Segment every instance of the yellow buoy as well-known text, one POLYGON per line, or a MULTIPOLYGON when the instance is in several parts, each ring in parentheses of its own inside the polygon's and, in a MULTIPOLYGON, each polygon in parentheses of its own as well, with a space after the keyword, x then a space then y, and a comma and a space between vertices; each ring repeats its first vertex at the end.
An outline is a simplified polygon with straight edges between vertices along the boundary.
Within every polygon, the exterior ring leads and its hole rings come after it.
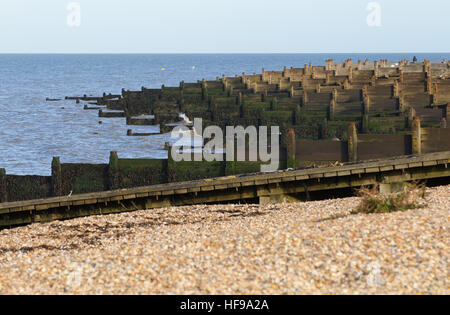
POLYGON ((165 68, 161 68, 161 71, 165 71, 165 68))

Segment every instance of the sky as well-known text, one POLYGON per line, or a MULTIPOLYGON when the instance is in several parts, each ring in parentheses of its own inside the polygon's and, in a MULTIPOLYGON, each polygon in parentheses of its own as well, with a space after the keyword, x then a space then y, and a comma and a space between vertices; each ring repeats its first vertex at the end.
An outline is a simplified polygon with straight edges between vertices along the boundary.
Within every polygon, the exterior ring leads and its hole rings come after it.
POLYGON ((312 1, 290 0, 74 0, 0 0, 0 53, 320 53, 339 53, 450 52, 450 24, 448 20, 450 0, 316 0, 312 1))

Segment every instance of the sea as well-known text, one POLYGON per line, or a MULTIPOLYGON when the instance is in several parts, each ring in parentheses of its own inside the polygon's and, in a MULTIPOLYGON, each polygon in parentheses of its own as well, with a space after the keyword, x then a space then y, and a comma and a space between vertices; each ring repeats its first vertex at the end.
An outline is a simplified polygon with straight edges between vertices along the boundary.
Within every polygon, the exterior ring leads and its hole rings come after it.
MULTIPOLYGON (((170 140, 169 134, 157 134, 145 137, 131 137, 126 135, 127 128, 124 118, 99 118, 96 110, 83 110, 84 103, 77 104, 73 101, 65 100, 65 96, 79 96, 84 95, 101 96, 105 93, 120 94, 122 89, 131 90, 140 90, 142 86, 149 88, 159 88, 163 84, 167 86, 178 86, 180 81, 195 82, 202 79, 213 80, 223 74, 230 76, 245 74, 261 73, 261 69, 281 71, 285 67, 302 67, 310 62, 314 65, 324 65, 327 58, 340 62, 351 57, 355 61, 387 59, 391 61, 399 61, 406 58, 412 60, 415 55, 419 61, 426 59, 437 62, 450 58, 450 53, 359 54, 350 53, 346 54, 0 54, 0 168, 5 168, 7 174, 26 175, 50 175, 52 157, 59 156, 62 163, 108 163, 110 151, 117 151, 120 158, 167 158, 167 153, 164 149, 164 143, 170 140), (60 101, 48 102, 45 98, 60 99, 60 101)), ((159 127, 149 126, 132 126, 133 132, 158 132, 159 127)))

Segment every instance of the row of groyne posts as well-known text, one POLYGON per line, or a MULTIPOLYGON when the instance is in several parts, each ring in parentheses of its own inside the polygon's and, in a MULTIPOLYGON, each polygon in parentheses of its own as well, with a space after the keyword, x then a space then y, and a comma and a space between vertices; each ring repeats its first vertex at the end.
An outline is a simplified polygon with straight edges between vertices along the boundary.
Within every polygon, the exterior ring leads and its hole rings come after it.
MULTIPOLYGON (((128 125, 160 125, 161 133, 169 132, 171 127, 165 123, 177 121, 178 113, 171 113, 163 114, 154 112, 154 118, 131 117, 127 110, 127 105, 120 110, 114 111, 99 110, 99 117, 125 117, 128 125)), ((425 79, 426 91, 431 98, 430 103, 424 104, 431 107, 437 104, 442 107, 439 100, 439 86, 437 82, 433 82, 431 74, 431 62, 425 61, 423 67, 424 75, 425 79)), ((369 131, 369 118, 372 113, 372 107, 376 107, 370 95, 368 85, 364 84, 361 91, 363 107, 361 119, 361 132, 365 133, 369 131)), ((400 86, 405 82, 403 69, 399 69, 398 79, 393 81, 392 91, 392 97, 398 99, 398 110, 400 114, 406 112, 408 102, 404 99, 408 97, 400 86)), ((345 103, 338 104, 339 92, 341 88, 334 87, 331 92, 332 97, 329 103, 327 121, 340 120, 336 118, 339 106, 346 106, 345 103)), ((105 95, 101 98, 83 96, 82 100, 96 100, 98 104, 102 104, 108 107, 109 102, 115 99, 122 100, 130 95, 134 95, 133 92, 123 90, 121 95, 105 95)), ((293 124, 295 125, 300 120, 302 111, 301 108, 309 103, 309 95, 312 91, 304 87, 301 98, 301 104, 296 107, 293 111, 293 124)), ((342 75, 346 77, 343 85, 343 89, 352 89, 351 85, 353 74, 351 61, 346 61, 344 64, 345 73, 339 73, 336 69, 332 70, 334 76, 342 75)), ((298 91, 289 79, 288 86, 283 86, 283 79, 290 70, 285 67, 284 73, 277 86, 277 90, 290 90, 289 97, 294 97, 298 91)), ((370 86, 375 87, 379 78, 379 66, 387 66, 387 61, 374 62, 374 74, 371 80, 370 86)), ((246 88, 251 90, 255 93, 259 93, 258 83, 250 81, 250 76, 243 74, 241 80, 246 83, 246 88)), ((312 78, 315 78, 316 68, 311 66, 305 66, 303 77, 304 76, 311 73, 312 78)), ((263 72, 261 81, 271 83, 271 72, 263 72)), ((409 121, 409 127, 412 122, 412 118, 416 115, 414 107, 409 107, 408 117, 409 121)), ((141 136, 150 135, 153 133, 135 133, 129 128, 126 135, 133 136, 141 136)), ((222 83, 226 89, 228 85, 229 90, 233 91, 233 85, 228 83, 228 79, 223 76, 222 83)), ((243 91, 239 91, 237 97, 237 104, 243 104, 244 95, 243 91)), ((449 113, 447 108, 447 114, 443 113, 440 124, 446 126, 449 113)), ((331 71, 330 69, 336 68, 336 64, 332 60, 327 62, 325 69, 331 71)), ((207 80, 202 80, 202 100, 205 93, 207 84, 207 80)), ((322 88, 329 88, 318 83, 314 93, 320 93, 322 88)), ((277 97, 273 97, 270 107, 272 111, 276 107, 277 97)), ((360 61, 355 71, 363 68, 367 62, 363 64, 360 61)), ((326 72, 325 84, 330 81, 330 73, 326 72)), ((267 96, 267 89, 265 89, 261 95, 263 99, 267 96)), ((207 108, 214 114, 215 112, 214 107, 216 104, 207 108)), ((85 109, 98 109, 98 107, 92 108, 85 104, 85 109)), ((212 115, 211 121, 217 121, 214 117, 218 115, 212 115)), ((143 88, 140 93, 143 93, 149 89, 143 88)), ((73 98, 79 102, 80 98, 73 98)), ((401 61, 399 67, 403 65, 401 61)), ((123 102, 128 104, 128 100, 123 102)), ((244 114, 244 109, 240 111, 244 114)))
MULTIPOLYGON (((129 91, 122 90, 122 94, 109 94, 103 93, 103 97, 97 97, 85 95, 81 97, 71 97, 67 96, 65 100, 75 100, 78 105, 81 100, 90 102, 93 104, 85 104, 83 108, 85 110, 98 110, 98 118, 126 118, 126 125, 145 125, 147 126, 160 125, 160 133, 167 133, 174 127, 166 124, 175 123, 180 120, 179 114, 175 113, 169 114, 153 113, 150 115, 141 115, 137 117, 131 116, 126 108, 118 110, 109 110, 108 107, 111 101, 118 101, 124 97, 129 91)), ((141 133, 132 132, 132 129, 127 129, 127 136, 148 136, 156 133, 155 132, 141 133)), ((144 91, 145 87, 142 87, 142 91, 144 91)))

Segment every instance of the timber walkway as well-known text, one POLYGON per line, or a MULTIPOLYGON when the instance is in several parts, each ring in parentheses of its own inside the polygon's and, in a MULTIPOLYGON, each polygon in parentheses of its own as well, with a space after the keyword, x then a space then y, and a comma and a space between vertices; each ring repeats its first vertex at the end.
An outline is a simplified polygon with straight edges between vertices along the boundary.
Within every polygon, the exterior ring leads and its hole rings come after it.
POLYGON ((407 156, 374 161, 369 161, 345 164, 341 166, 335 166, 294 170, 279 171, 271 173, 257 173, 216 178, 185 182, 164 184, 142 187, 43 199, 4 203, 0 203, 0 227, 8 227, 39 222, 45 222, 61 219, 67 219, 84 216, 106 214, 171 206, 177 206, 210 203, 239 201, 259 198, 259 203, 282 202, 302 199, 301 195, 314 191, 326 191, 347 188, 351 188, 380 183, 381 189, 388 191, 402 182, 450 177, 450 170, 447 166, 450 162, 450 151, 416 156, 407 156))

